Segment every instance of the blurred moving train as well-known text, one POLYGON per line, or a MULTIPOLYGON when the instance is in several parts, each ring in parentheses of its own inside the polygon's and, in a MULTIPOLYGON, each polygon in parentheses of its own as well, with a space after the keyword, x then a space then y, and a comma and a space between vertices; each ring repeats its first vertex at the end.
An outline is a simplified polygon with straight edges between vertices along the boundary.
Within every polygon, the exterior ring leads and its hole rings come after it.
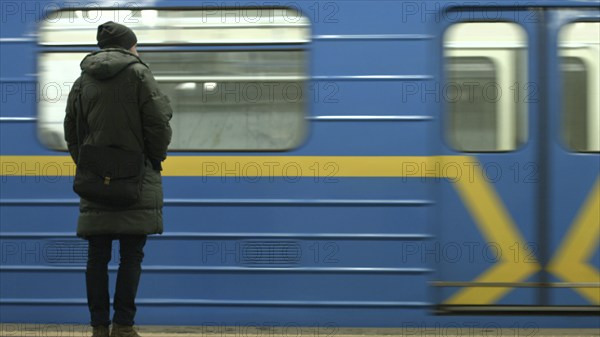
MULTIPOLYGON (((149 239, 138 297, 138 324, 228 325, 421 327, 509 327, 527 335, 542 327, 599 327, 600 305, 600 152, 600 12, 597 1, 411 1, 234 1, 204 2, 158 0, 129 2, 2 1, 1 41, 0 194, 0 322, 87 323, 84 277, 86 242, 74 236, 79 203, 71 189, 74 167, 65 151, 62 127, 67 93, 80 71, 78 64, 87 53, 96 50, 95 27, 108 20, 128 25, 137 33, 141 58, 148 63, 174 110, 174 136, 163 174, 165 190, 165 234, 149 239)), ((119 255, 116 247, 110 269, 113 283, 119 255)))

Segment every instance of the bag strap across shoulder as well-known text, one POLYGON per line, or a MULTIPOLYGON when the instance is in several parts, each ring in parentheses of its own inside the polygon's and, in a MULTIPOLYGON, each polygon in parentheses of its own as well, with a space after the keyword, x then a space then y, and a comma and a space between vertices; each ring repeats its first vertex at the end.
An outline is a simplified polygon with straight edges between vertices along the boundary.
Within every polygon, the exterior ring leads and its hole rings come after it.
MULTIPOLYGON (((77 137, 78 143, 78 147, 80 150, 85 138, 89 133, 89 126, 85 117, 85 111, 83 108, 82 92, 81 83, 76 98, 77 103, 76 107, 78 108, 76 122, 77 137)), ((80 75, 83 76, 83 73, 80 75)))

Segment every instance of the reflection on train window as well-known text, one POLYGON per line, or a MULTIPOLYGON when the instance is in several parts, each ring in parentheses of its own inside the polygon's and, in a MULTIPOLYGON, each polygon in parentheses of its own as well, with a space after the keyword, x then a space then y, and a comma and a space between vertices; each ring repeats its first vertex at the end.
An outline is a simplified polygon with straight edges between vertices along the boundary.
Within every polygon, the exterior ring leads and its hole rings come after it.
POLYGON ((496 134, 497 126, 497 108, 496 103, 484 97, 484 90, 472 90, 472 83, 497 83, 496 70, 492 61, 482 57, 451 57, 446 60, 448 79, 448 83, 446 93, 448 101, 449 117, 448 122, 450 138, 455 146, 462 149, 472 151, 494 149, 498 147, 496 134))
POLYGON ((571 149, 578 151, 584 151, 587 146, 588 134, 586 125, 587 120, 588 102, 587 94, 588 92, 586 76, 587 72, 584 64, 580 59, 573 57, 564 57, 561 59, 563 104, 562 108, 563 114, 563 135, 567 146, 571 149))
POLYGON ((562 105, 561 132, 564 145, 570 150, 580 152, 600 152, 600 64, 599 59, 600 35, 600 23, 586 22, 577 22, 564 26, 559 35, 559 44, 561 60, 562 96, 562 105))
MULTIPOLYGON (((193 10, 189 11, 169 10, 135 10, 129 11, 99 10, 102 17, 130 18, 129 22, 122 22, 136 31, 139 45, 164 45, 165 50, 146 52, 140 47, 140 56, 150 67, 162 91, 169 96, 174 113, 172 121, 173 137, 169 150, 240 150, 244 151, 287 150, 297 146, 304 140, 307 125, 305 115, 307 56, 302 44, 309 42, 309 20, 298 12, 286 8, 266 9, 253 9, 193 10), (187 44, 225 44, 223 48, 191 51, 187 44), (297 44, 298 49, 276 48, 278 44, 297 44), (240 47, 252 43, 256 48, 240 47)), ((98 22, 85 19, 91 15, 88 11, 66 11, 53 20, 45 20, 40 29, 39 84, 41 97, 38 108, 38 137, 49 149, 66 150, 62 124, 67 97, 71 84, 80 74, 79 64, 87 53, 72 52, 73 46, 93 45, 98 22)))
POLYGON ((173 131, 172 150, 196 149, 201 150, 275 150, 294 148, 304 139, 305 130, 304 97, 305 51, 221 51, 215 52, 146 53, 141 54, 142 59, 149 63, 162 91, 170 97, 174 114, 171 124, 173 131))
POLYGON ((455 24, 448 29, 444 37, 445 71, 446 82, 442 91, 447 113, 445 120, 447 140, 454 149, 466 152, 496 152, 514 150, 527 141, 527 112, 526 103, 533 98, 534 92, 527 84, 526 69, 527 38, 523 29, 515 23, 483 22, 455 24))

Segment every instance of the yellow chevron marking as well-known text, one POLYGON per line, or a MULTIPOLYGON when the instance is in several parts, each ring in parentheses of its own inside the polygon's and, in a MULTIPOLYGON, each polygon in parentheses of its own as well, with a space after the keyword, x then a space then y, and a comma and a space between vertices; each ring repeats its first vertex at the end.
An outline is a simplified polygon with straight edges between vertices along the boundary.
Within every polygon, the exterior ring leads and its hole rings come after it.
MULTIPOLYGON (((459 179, 454 182, 457 190, 478 228, 488 243, 493 243, 497 245, 502 253, 499 258, 501 260, 477 277, 473 282, 521 282, 541 269, 539 263, 530 257, 530 253, 526 249, 526 245, 513 220, 493 188, 486 180, 480 168, 476 167, 476 174, 471 175, 473 179, 459 179), (506 254, 516 247, 517 251, 515 254, 506 254)), ((470 287, 459 290, 444 303, 449 304, 491 304, 496 302, 503 296, 513 289, 509 287, 489 288, 470 287)), ((472 157, 451 157, 453 161, 473 162, 472 157)))
MULTIPOLYGON (((600 271, 593 266, 587 263, 597 248, 600 240, 600 176, 589 194, 585 203, 574 220, 567 235, 563 240, 558 250, 550 262, 547 269, 556 276, 561 279, 568 282, 589 282, 600 283, 600 271)), ((596 304, 600 304, 600 290, 593 288, 573 288, 577 292, 592 303, 596 304)))

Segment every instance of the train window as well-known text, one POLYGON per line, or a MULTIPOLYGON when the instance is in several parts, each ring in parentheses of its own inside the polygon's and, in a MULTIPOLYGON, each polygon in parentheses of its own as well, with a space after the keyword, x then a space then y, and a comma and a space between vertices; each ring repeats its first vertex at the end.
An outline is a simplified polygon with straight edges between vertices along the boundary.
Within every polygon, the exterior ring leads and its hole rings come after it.
POLYGON ((488 58, 478 57, 449 57, 446 61, 449 84, 447 92, 448 97, 456 97, 456 99, 449 103, 449 117, 448 121, 449 135, 455 145, 462 149, 471 151, 493 149, 497 148, 497 134, 493 131, 497 130, 497 108, 496 103, 485 99, 481 90, 474 90, 468 95, 461 94, 469 92, 469 86, 473 83, 497 83, 496 69, 492 60, 488 58))
POLYGON ((38 121, 37 126, 38 138, 46 147, 57 150, 66 150, 67 148, 64 138, 64 133, 63 124, 65 116, 65 111, 68 95, 73 84, 80 75, 80 69, 79 64, 86 54, 84 53, 41 53, 38 58, 38 71, 39 75, 38 84, 39 99, 38 104, 38 121))
MULTIPOLYGON (((205 13, 201 11, 154 11, 154 22, 150 22, 144 10, 138 12, 136 24, 130 25, 138 36, 138 44, 169 44, 168 50, 154 51, 140 51, 140 56, 150 67, 162 91, 169 96, 174 113, 171 124, 174 132, 170 150, 239 150, 244 151, 287 150, 300 145, 306 133, 305 105, 306 64, 308 55, 299 43, 307 42, 306 18, 294 19, 289 9, 265 9, 268 20, 248 22, 242 19, 232 20, 242 10, 215 10, 205 13), (218 43, 231 45, 226 48, 195 50, 183 46, 192 43, 218 43), (152 31, 151 23, 163 25, 168 32, 161 41, 152 31), (275 43, 299 44, 297 49, 264 47, 275 43), (259 43, 256 48, 236 48, 235 45, 259 43), (187 35, 187 30, 196 30, 195 39, 187 35)), ((87 53, 69 51, 74 43, 83 46, 95 43, 95 35, 90 33, 90 29, 96 29, 98 20, 92 23, 85 20, 90 13, 75 11, 62 17, 74 16, 81 19, 77 24, 67 25, 66 19, 47 20, 40 32, 42 51, 39 58, 40 101, 38 119, 38 134, 41 141, 52 149, 65 150, 62 126, 67 95, 71 84, 79 75, 79 64, 87 53), (64 37, 68 30, 73 40, 64 37), (45 45, 52 45, 47 51, 45 45)), ((118 15, 104 9, 103 15, 118 15)))
POLYGON ((305 130, 304 99, 305 53, 301 51, 221 51, 219 52, 187 52, 171 53, 151 52, 139 54, 143 59, 151 64, 151 68, 162 90, 170 97, 172 107, 175 113, 171 123, 173 130, 172 150, 196 149, 201 150, 270 150, 287 149, 297 146, 304 138, 305 130))
POLYGON ((296 10, 283 8, 231 8, 191 10, 157 10, 136 8, 132 2, 132 7, 118 10, 91 8, 87 10, 63 10, 52 13, 44 20, 40 28, 39 43, 46 46, 87 45, 94 45, 98 25, 107 21, 119 22, 133 29, 136 33, 139 43, 144 45, 153 44, 164 45, 219 44, 296 43, 309 42, 309 20, 296 10))
POLYGON ((446 81, 442 91, 447 110, 446 127, 446 138, 454 149, 466 152, 498 152, 515 150, 527 140, 527 114, 526 103, 531 97, 523 91, 530 89, 526 83, 526 65, 527 39, 524 31, 518 24, 502 22, 472 22, 454 24, 447 31, 444 38, 445 74, 446 81))
POLYGON ((562 115, 563 136, 567 146, 571 149, 578 151, 584 151, 588 143, 588 132, 586 124, 588 105, 588 98, 587 71, 585 65, 581 59, 573 57, 561 57, 562 87, 563 98, 562 115))
POLYGON ((559 36, 559 47, 561 60, 562 94, 562 116, 561 131, 563 142, 569 150, 580 152, 600 152, 600 106, 599 102, 600 92, 600 64, 599 59, 600 35, 600 23, 586 22, 576 22, 563 27, 559 36))

